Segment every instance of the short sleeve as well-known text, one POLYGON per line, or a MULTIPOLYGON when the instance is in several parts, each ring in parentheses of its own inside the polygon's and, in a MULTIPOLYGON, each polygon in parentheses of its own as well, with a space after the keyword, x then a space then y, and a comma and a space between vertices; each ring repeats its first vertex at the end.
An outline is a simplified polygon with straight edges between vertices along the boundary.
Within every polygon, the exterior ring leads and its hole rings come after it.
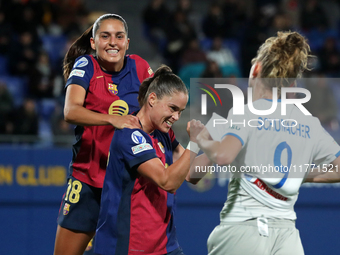
POLYGON ((214 112, 211 118, 208 122, 206 126, 209 132, 213 139, 217 141, 221 141, 225 136, 230 135, 231 135, 239 139, 242 145, 243 146, 248 137, 248 133, 249 131, 246 127, 245 123, 246 119, 244 115, 240 116, 232 114, 232 109, 231 109, 228 114, 228 118, 226 119, 219 115, 215 113, 214 112))
POLYGON ((318 139, 314 156, 313 160, 316 165, 328 164, 330 163, 337 158, 340 154, 340 147, 337 143, 327 131, 322 127, 320 121, 317 125, 320 130, 318 132, 318 139))
POLYGON ((172 151, 174 151, 177 147, 179 144, 179 143, 176 138, 175 135, 174 131, 171 129, 170 129, 168 133, 169 135, 172 147, 172 151))
POLYGON ((94 73, 94 71, 92 59, 89 55, 85 55, 77 58, 70 74, 67 81, 66 80, 65 90, 69 84, 76 84, 82 86, 86 90, 88 89, 89 85, 94 73))
POLYGON ((246 121, 248 119, 246 114, 244 115, 234 115, 232 114, 233 110, 233 107, 229 112, 227 120, 227 128, 225 132, 226 133, 222 135, 222 140, 226 135, 231 135, 235 137, 240 140, 240 141, 243 147, 248 138, 249 133, 249 129, 247 128, 246 121))
POLYGON ((120 149, 122 153, 124 161, 128 163, 129 167, 132 168, 135 166, 147 161, 153 158, 157 158, 156 152, 152 145, 153 144, 150 136, 143 131, 138 129, 130 129, 124 128, 126 129, 120 130, 123 132, 118 132, 120 137, 119 142, 120 149))

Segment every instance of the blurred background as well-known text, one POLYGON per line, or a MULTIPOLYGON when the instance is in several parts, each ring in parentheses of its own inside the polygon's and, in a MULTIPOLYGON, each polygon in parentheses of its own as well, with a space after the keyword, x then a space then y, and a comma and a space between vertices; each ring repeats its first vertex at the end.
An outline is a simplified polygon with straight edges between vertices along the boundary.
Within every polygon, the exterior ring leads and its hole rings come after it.
MULTIPOLYGON (((274 36, 280 30, 298 31, 308 38, 314 58, 312 62, 313 70, 303 77, 313 78, 311 103, 307 107, 311 113, 319 118, 323 125, 339 142, 340 96, 340 83, 336 80, 340 75, 340 0, 221 0, 215 1, 198 0, 0 0, 0 219, 0 240, 1 254, 52 254, 56 227, 56 220, 62 195, 65 190, 68 165, 72 157, 71 146, 74 141, 73 127, 63 120, 64 82, 62 75, 62 62, 68 47, 103 13, 118 13, 128 22, 130 42, 129 54, 137 54, 146 59, 154 70, 162 63, 169 65, 184 81, 189 88, 191 78, 237 78, 248 77, 251 59, 255 56, 258 48, 269 36, 274 36)), ((226 198, 228 179, 209 176, 196 187, 185 184, 178 191, 178 211, 176 217, 179 241, 186 254, 206 254, 206 241, 209 234, 219 222, 219 212, 226 198)), ((339 185, 303 185, 296 209, 298 217, 297 225, 300 231, 306 254, 339 254, 340 246, 337 237, 340 226, 339 216, 340 212, 339 185)), ((183 144, 188 143, 184 128, 190 117, 188 111, 174 128, 179 141, 183 144)))

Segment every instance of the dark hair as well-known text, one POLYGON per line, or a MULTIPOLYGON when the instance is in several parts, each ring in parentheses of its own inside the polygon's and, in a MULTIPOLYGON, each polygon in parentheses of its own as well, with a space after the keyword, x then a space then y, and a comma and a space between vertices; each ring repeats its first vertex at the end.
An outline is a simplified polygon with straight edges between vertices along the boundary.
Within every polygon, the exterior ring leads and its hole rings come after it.
POLYGON ((92 26, 87 29, 71 46, 67 52, 64 59, 63 64, 63 73, 65 81, 67 80, 69 76, 76 59, 80 56, 87 54, 92 55, 90 54, 95 54, 95 50, 91 49, 90 39, 95 37, 95 35, 100 26, 102 21, 108 19, 116 19, 121 21, 124 25, 125 30, 128 35, 128 27, 126 21, 120 16, 116 14, 104 14, 97 19, 92 26))
POLYGON ((149 95, 154 92, 159 99, 166 95, 169 96, 173 95, 173 93, 178 92, 182 92, 188 95, 188 90, 185 85, 183 81, 176 75, 172 72, 171 68, 165 65, 161 65, 155 72, 153 77, 145 79, 140 86, 138 98, 138 101, 141 108, 147 101, 149 95))

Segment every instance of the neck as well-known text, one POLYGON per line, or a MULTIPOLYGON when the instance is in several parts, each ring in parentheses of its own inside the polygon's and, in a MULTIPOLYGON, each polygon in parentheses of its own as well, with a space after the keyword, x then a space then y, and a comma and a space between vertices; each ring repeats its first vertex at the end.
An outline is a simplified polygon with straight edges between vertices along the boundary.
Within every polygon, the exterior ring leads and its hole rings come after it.
POLYGON ((147 107, 142 107, 140 111, 138 112, 136 116, 139 118, 142 128, 143 131, 149 134, 153 132, 155 129, 152 124, 150 117, 150 115, 148 113, 147 107))
POLYGON ((253 101, 255 101, 259 99, 273 99, 272 90, 266 88, 262 83, 258 82, 254 85, 253 90, 253 101))
POLYGON ((123 69, 124 65, 124 62, 121 63, 121 62, 113 64, 111 63, 107 63, 98 58, 97 57, 98 61, 98 62, 103 70, 109 72, 119 72, 123 69))

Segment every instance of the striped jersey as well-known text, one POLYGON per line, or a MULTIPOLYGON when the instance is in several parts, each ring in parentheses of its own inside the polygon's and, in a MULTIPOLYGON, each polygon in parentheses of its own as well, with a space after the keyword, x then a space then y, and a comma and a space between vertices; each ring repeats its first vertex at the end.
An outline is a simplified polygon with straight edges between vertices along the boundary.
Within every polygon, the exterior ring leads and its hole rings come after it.
POLYGON ((139 129, 126 129, 116 130, 111 143, 108 165, 102 192, 100 215, 97 227, 95 243, 95 253, 105 255, 135 255, 133 254, 158 255, 165 254, 174 250, 179 247, 176 235, 176 230, 174 224, 175 202, 175 195, 167 192, 160 188, 152 181, 140 175, 137 170, 139 165, 153 158, 159 158, 165 167, 172 165, 172 157, 173 151, 179 144, 176 139, 172 130, 166 133, 156 130, 150 135, 139 129))
MULTIPOLYGON (((84 103, 84 107, 95 112, 123 116, 138 110, 139 106, 137 99, 140 85, 143 80, 154 75, 151 69, 146 61, 137 55, 127 55, 122 70, 118 72, 107 72, 102 70, 95 57, 91 55, 85 55, 78 58, 75 63, 66 84, 66 87, 73 83, 82 86, 86 91, 86 95, 84 103)), ((102 126, 76 126, 75 131, 76 141, 73 147, 73 157, 70 166, 70 175, 85 183, 98 188, 102 188, 106 169, 107 157, 111 140, 114 132, 114 127, 110 125, 102 126)))

